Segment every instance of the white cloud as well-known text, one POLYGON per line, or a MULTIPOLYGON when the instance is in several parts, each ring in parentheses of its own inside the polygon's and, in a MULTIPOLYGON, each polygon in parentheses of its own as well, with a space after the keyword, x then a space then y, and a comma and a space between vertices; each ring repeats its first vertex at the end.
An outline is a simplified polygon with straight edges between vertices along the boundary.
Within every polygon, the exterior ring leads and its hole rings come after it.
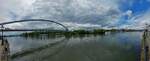
POLYGON ((92 23, 92 24, 96 23, 101 25, 108 24, 114 24, 117 20, 119 16, 120 12, 119 8, 118 7, 117 3, 116 1, 118 0, 111 0, 113 1, 107 0, 108 1, 104 0, 98 0, 100 1, 94 0, 62 0, 64 1, 60 0, 55 0, 57 1, 50 0, 42 1, 44 0, 39 0, 33 5, 35 5, 35 9, 36 13, 34 12, 32 13, 37 15, 33 16, 33 18, 40 18, 38 17, 49 19, 49 18, 52 19, 56 19, 61 21, 65 21, 81 23, 92 23))
POLYGON ((132 18, 133 12, 132 10, 128 10, 125 14, 126 15, 130 18, 131 16, 132 18))
MULTIPOLYGON (((27 18, 34 18, 36 19, 41 18, 45 19, 58 20, 58 22, 69 22, 85 24, 89 23, 90 24, 99 24, 101 26, 107 25, 111 25, 115 24, 120 16, 121 12, 120 13, 118 2, 120 0, 10 0, 5 0, 5 5, 6 9, 0 12, 4 12, 4 14, 0 14, 3 18, 8 18, 4 20, 10 19, 11 21, 14 20, 19 20, 27 18)), ((71 24, 74 25, 76 24, 71 24)), ((130 15, 130 12, 129 13, 130 15)))
POLYGON ((150 10, 148 11, 140 17, 136 19, 135 20, 136 24, 140 26, 144 26, 146 24, 150 24, 150 16, 149 18, 150 14, 150 10))
POLYGON ((92 24, 88 23, 82 24, 70 22, 64 22, 63 24, 67 26, 67 28, 68 26, 70 30, 85 29, 90 29, 88 30, 99 28, 104 28, 100 25, 96 24, 92 24))
MULTIPOLYGON (((121 1, 119 0, 0 0, 0 3, 4 2, 0 6, 1 10, 0 11, 0 22, 4 22, 8 21, 19 20, 29 18, 33 18, 37 19, 40 18, 54 20, 62 23, 66 25, 72 29, 74 28, 87 27, 96 27, 107 28, 116 24, 120 18, 121 17, 127 15, 129 18, 129 24, 122 25, 115 28, 143 28, 145 24, 146 23, 150 23, 150 17, 149 19, 150 14, 150 10, 145 13, 135 16, 133 16, 133 12, 134 13, 132 10, 128 10, 124 13, 120 11, 118 1, 121 1)), ((128 1, 129 1, 129 2, 132 7, 133 1, 133 0, 130 1, 128 0, 121 0, 125 2, 128 1)))
POLYGON ((134 16, 130 19, 128 20, 129 22, 130 23, 119 27, 124 28, 128 28, 137 29, 141 29, 145 28, 146 24, 150 24, 150 16, 149 18, 150 14, 150 10, 147 11, 147 12, 134 16))

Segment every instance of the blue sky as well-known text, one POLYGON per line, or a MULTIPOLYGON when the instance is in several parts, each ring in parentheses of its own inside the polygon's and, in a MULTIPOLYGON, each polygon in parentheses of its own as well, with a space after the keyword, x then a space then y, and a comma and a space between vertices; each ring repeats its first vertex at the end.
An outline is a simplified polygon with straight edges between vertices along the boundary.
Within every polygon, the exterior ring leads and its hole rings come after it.
POLYGON ((125 2, 121 2, 120 4, 120 8, 122 11, 131 10, 136 14, 134 15, 136 15, 148 10, 150 8, 149 4, 150 6, 150 2, 147 0, 131 0, 133 1, 132 4, 127 1, 125 2))
MULTIPOLYGON (((120 10, 124 12, 128 10, 130 10, 134 13, 131 14, 134 16, 146 13, 149 9, 150 7, 150 2, 147 0, 132 0, 132 3, 131 3, 128 1, 124 2, 120 2, 120 10)), ((122 18, 123 19, 119 21, 122 22, 119 24, 126 24, 127 22, 127 25, 129 20, 127 19, 130 19, 126 16, 123 16, 122 18)))
POLYGON ((81 28, 90 28, 88 27, 95 28, 136 28, 141 29, 139 28, 144 28, 146 23, 150 24, 150 0, 10 0, 0 0, 1 3, 0 8, 1 8, 0 13, 0 22, 12 21, 16 20, 27 19, 50 19, 55 21, 60 22, 69 27, 72 29, 81 28))

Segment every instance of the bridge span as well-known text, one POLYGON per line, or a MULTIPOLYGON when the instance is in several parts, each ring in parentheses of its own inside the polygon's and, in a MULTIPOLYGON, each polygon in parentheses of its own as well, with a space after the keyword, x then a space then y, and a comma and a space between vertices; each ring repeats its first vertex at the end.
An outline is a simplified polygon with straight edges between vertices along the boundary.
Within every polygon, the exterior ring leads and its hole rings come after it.
MULTIPOLYGON (((25 22, 33 22, 38 21, 45 22, 49 22, 57 24, 61 26, 66 30, 64 31, 69 31, 69 29, 64 25, 58 22, 50 20, 38 19, 29 19, 25 20, 15 21, 0 23, 1 28, 0 26, 0 30, 1 33, 0 38, 0 61, 10 61, 9 58, 10 49, 9 51, 9 45, 8 41, 4 38, 5 36, 4 34, 3 36, 3 32, 7 32, 20 31, 50 31, 47 29, 13 29, 5 28, 4 26, 8 24, 18 23, 25 22)), ((16 35, 15 34, 15 36, 16 36, 16 35)), ((10 36, 8 36, 8 37, 9 37, 10 36)), ((6 37, 7 37, 7 36, 6 36, 6 37)))
POLYGON ((57 24, 61 26, 66 30, 63 31, 69 31, 69 29, 64 25, 58 22, 50 20, 40 19, 25 19, 27 20, 14 21, 1 23, 0 24, 1 28, 0 26, 0 31, 1 33, 2 31, 1 36, 3 36, 3 32, 7 32, 20 31, 49 31, 49 29, 13 29, 5 28, 5 25, 16 23, 29 22, 36 22, 34 21, 38 22, 36 21, 44 22, 48 22, 57 24))
MULTIPOLYGON (((65 31, 69 31, 69 29, 65 25, 61 24, 62 23, 56 22, 56 21, 52 21, 52 20, 44 20, 44 19, 27 19, 27 20, 20 20, 20 21, 11 21, 11 22, 4 22, 4 23, 0 23, 0 26, 1 26, 0 31, 38 31, 38 30, 42 30, 42 29, 7 29, 3 26, 8 24, 13 24, 13 23, 22 23, 22 22, 35 22, 36 21, 37 22, 37 21, 40 21, 40 22, 50 22, 50 23, 54 23, 57 24, 61 26, 65 29, 65 31)), ((43 29, 44 30, 44 29, 43 29)))

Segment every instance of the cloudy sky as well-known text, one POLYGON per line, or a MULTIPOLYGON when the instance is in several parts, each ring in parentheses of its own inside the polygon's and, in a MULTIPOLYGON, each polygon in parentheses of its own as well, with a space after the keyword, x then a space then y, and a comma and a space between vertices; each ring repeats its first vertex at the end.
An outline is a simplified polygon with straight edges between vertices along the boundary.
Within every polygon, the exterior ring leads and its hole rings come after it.
POLYGON ((15 20, 30 19, 48 19, 62 23, 71 28, 87 27, 87 28, 91 27, 106 28, 128 28, 139 29, 144 27, 146 23, 149 24, 150 24, 150 0, 0 0, 0 22, 15 21, 15 20))

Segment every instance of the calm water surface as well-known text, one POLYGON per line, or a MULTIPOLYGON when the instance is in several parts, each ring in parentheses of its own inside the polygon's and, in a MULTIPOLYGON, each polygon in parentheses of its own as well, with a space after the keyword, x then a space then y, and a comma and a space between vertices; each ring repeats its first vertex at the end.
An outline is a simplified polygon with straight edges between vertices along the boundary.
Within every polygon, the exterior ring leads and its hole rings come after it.
POLYGON ((45 37, 39 38, 33 38, 15 37, 11 37, 7 38, 8 42, 9 40, 11 56, 16 55, 18 55, 12 58, 11 57, 11 61, 137 61, 139 60, 140 50, 140 44, 141 40, 142 32, 123 32, 121 33, 112 33, 104 35, 92 35, 76 36, 68 38, 62 37, 53 37, 49 38, 45 37), (27 51, 30 51, 26 53, 23 53, 27 51), (21 54, 16 54, 16 53, 20 53, 21 54))

